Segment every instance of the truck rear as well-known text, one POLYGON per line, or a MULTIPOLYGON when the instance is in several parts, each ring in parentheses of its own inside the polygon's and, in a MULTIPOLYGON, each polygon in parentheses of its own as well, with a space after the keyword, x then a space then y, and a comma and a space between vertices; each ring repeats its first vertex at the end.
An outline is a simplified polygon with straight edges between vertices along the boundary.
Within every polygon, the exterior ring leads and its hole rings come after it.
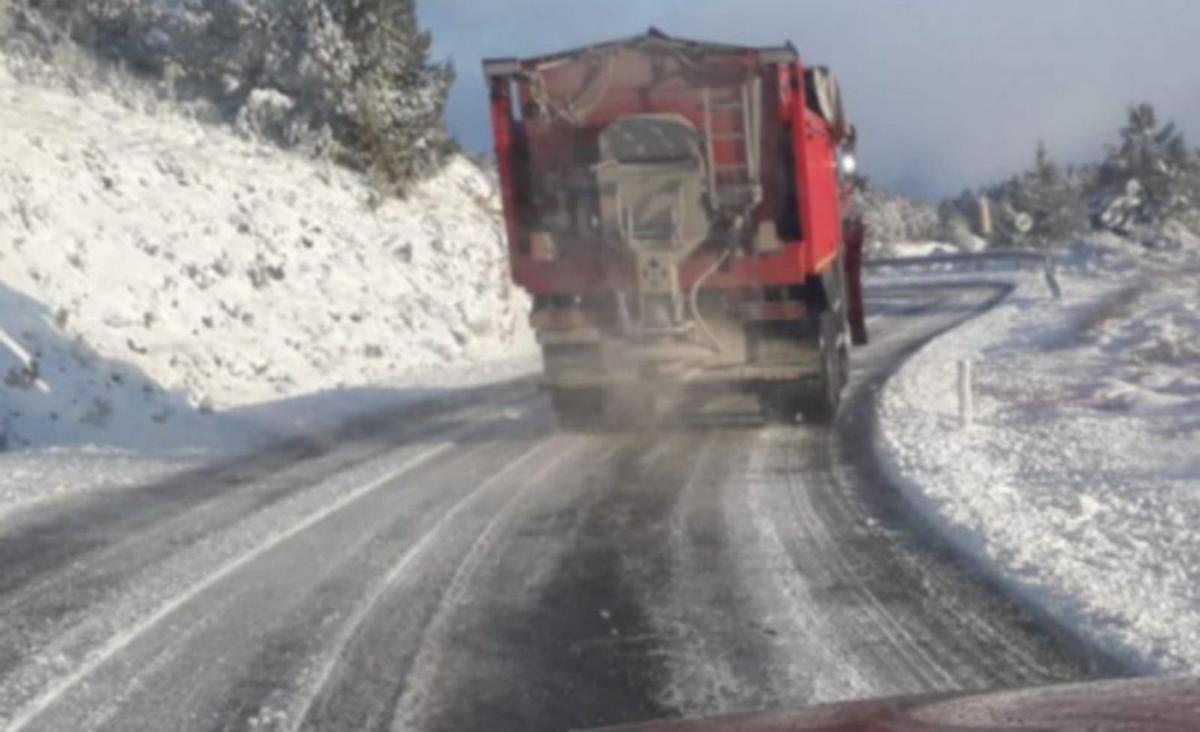
POLYGON ((652 29, 645 35, 537 58, 486 60, 498 168, 513 277, 534 299, 531 321, 544 353, 544 382, 563 426, 584 427, 605 421, 613 403, 649 403, 664 387, 727 384, 755 392, 768 416, 828 422, 836 412, 847 377, 850 342, 866 342, 859 273, 863 226, 842 216, 846 189, 841 176, 851 168, 855 134, 843 111, 837 81, 826 68, 805 68, 793 47, 755 48, 674 39, 652 29))

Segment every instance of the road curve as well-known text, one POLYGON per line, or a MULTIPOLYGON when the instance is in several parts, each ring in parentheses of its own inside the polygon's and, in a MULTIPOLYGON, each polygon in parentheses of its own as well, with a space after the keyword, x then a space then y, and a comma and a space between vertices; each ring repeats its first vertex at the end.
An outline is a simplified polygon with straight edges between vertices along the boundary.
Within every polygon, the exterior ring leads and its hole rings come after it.
POLYGON ((1009 600, 924 529, 865 457, 875 391, 903 354, 997 298, 995 287, 876 288, 871 294, 875 343, 859 353, 847 408, 837 429, 762 426, 751 402, 733 394, 705 400, 702 408, 636 434, 571 435, 557 432, 544 399, 524 382, 362 423, 319 442, 299 442, 228 465, 204 469, 166 483, 81 498, 0 523, 0 730, 552 730, 932 690, 973 689, 1089 677, 1111 670, 1009 600))

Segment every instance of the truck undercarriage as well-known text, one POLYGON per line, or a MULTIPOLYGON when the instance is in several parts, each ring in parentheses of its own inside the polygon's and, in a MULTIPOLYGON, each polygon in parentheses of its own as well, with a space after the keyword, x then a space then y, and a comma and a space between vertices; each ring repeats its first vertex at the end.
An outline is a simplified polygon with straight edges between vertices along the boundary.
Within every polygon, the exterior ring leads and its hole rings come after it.
MULTIPOLYGON (((659 390, 675 387, 730 387, 757 394, 766 416, 779 421, 828 421, 837 410, 849 367, 849 339, 845 303, 835 274, 762 301, 738 303, 733 313, 719 294, 709 298, 699 308, 713 339, 697 338, 690 331, 676 335, 650 335, 620 331, 605 314, 613 306, 579 305, 555 308, 553 317, 601 324, 596 326, 538 330, 544 357, 543 385, 550 391, 556 411, 564 425, 577 428, 624 422, 653 411, 659 390)), ((535 309, 534 322, 548 322, 541 317, 535 309)))

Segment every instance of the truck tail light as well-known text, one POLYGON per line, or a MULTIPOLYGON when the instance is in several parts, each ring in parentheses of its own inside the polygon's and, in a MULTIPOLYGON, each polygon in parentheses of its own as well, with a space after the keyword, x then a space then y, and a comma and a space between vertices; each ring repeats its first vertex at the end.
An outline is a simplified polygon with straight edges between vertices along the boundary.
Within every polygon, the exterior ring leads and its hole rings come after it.
POLYGON ((570 330, 593 327, 593 323, 586 312, 582 309, 573 307, 567 308, 548 308, 536 309, 530 316, 530 324, 533 329, 538 331, 553 330, 570 330))
POLYGON ((535 231, 530 236, 530 254, 533 260, 538 261, 554 261, 557 257, 556 244, 553 238, 549 233, 541 231, 535 231))

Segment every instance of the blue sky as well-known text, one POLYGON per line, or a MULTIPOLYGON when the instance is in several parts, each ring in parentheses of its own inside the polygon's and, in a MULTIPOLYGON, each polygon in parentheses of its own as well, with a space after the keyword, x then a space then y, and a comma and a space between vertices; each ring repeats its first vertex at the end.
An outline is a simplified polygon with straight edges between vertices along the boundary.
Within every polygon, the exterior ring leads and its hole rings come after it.
POLYGON ((806 61, 831 65, 841 77, 849 109, 860 130, 862 169, 879 184, 929 199, 1014 173, 1030 162, 1038 139, 1045 140, 1053 156, 1068 163, 1094 159, 1113 138, 1127 104, 1146 99, 1188 131, 1191 143, 1200 143, 1200 3, 1195 0, 843 0, 434 0, 417 0, 421 21, 434 35, 436 59, 454 61, 459 78, 447 112, 452 132, 471 150, 490 147, 486 100, 479 63, 483 57, 530 55, 641 32, 652 24, 673 35, 760 45, 794 41, 806 61))

